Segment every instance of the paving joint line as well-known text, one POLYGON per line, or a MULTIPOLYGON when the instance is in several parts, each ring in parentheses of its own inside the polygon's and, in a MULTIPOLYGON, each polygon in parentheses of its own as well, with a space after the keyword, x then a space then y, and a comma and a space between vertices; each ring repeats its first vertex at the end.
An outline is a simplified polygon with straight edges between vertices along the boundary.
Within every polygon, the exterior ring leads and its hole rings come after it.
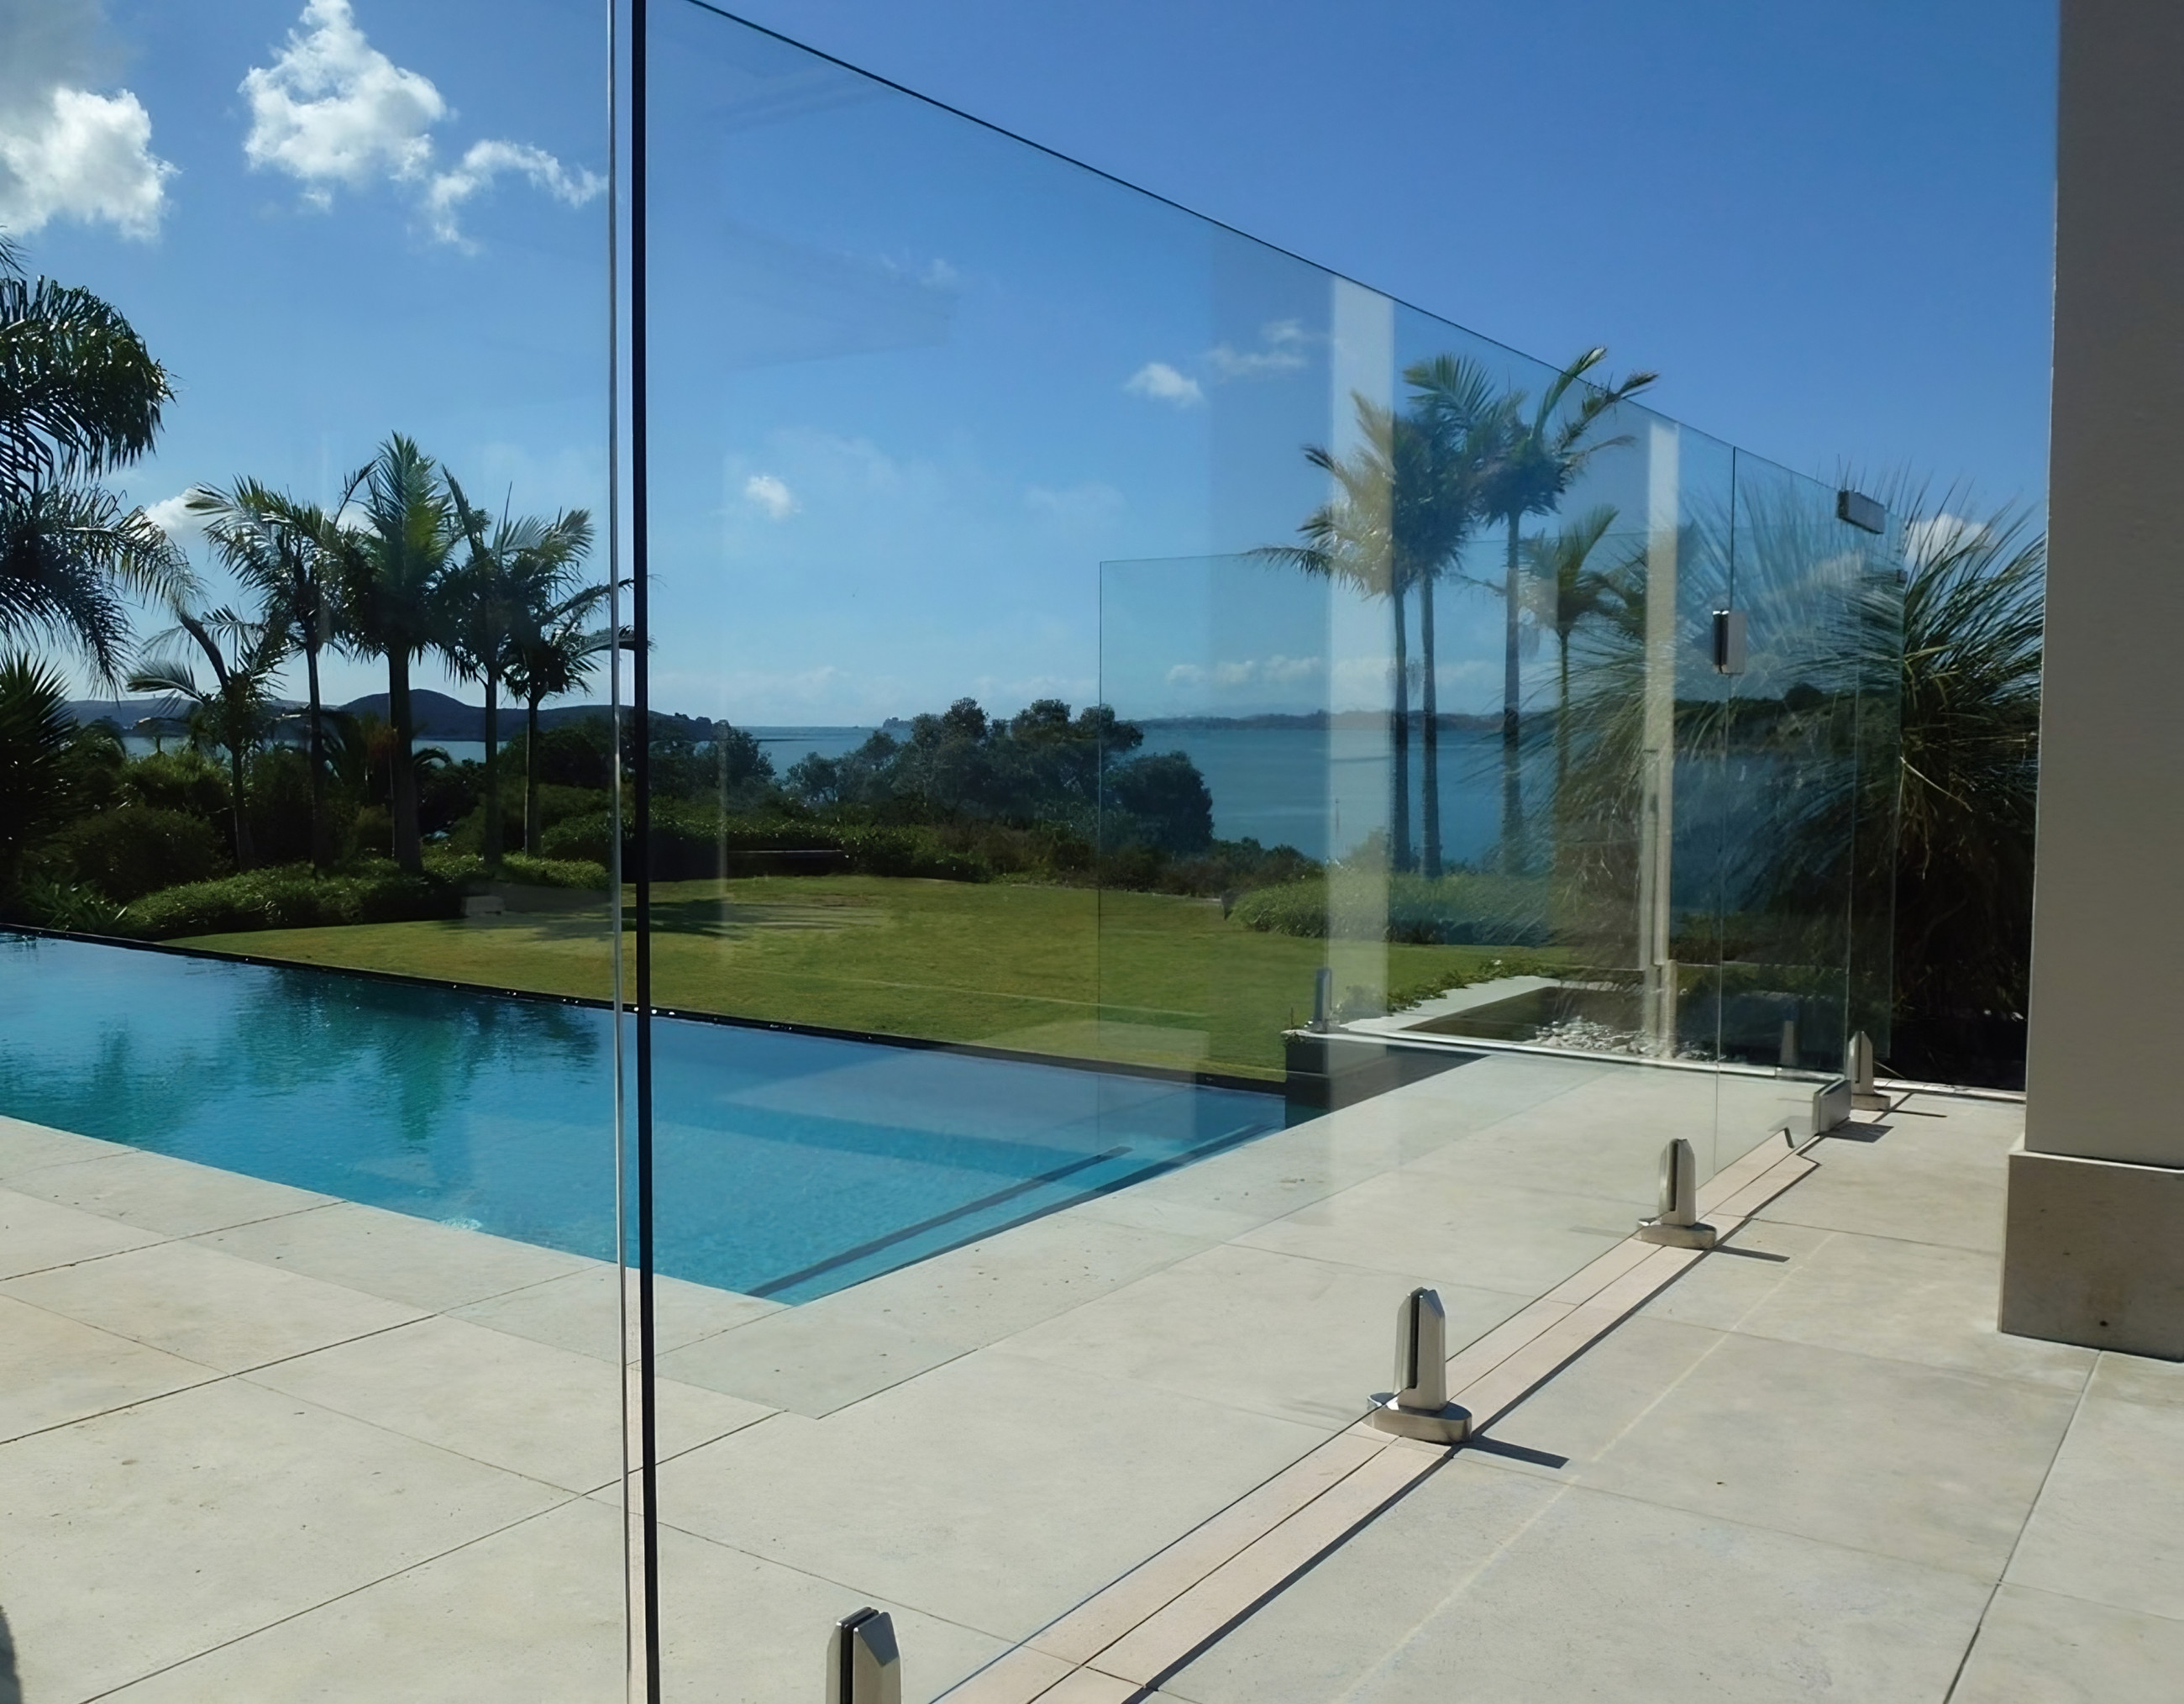
MULTIPOLYGON (((1148 1696, 1193 1657, 1216 1644, 1461 1452, 1461 1448, 1429 1450, 1391 1436, 1374 1436, 1375 1450, 1330 1483, 1173 1592, 1162 1584, 1160 1601, 1136 1617, 1081 1662, 1060 1657, 1037 1644, 1042 1634, 1063 1626, 1070 1618, 1095 1612, 1100 1599, 1127 1591, 1128 1585, 1220 1518, 1219 1511, 1013 1648, 979 1673, 993 1673, 1024 1651, 1068 1664, 1067 1670, 1029 1691, 1017 1691, 1005 1681, 983 1689, 973 1674, 942 1696, 990 1704, 1032 1704, 1085 1670, 1140 1689, 1139 1697, 1148 1696), (1285 1528, 1301 1534, 1306 1516, 1324 1511, 1327 1501, 1397 1448, 1420 1456, 1420 1466, 1331 1538, 1316 1539, 1310 1549, 1246 1603, 1206 1629, 1187 1629, 1178 1637, 1200 1633, 1150 1674, 1117 1673, 1100 1663, 1129 1640, 1263 1545, 1273 1550, 1285 1528)), ((1610 1305, 1611 1316, 1596 1322, 1518 1391, 1488 1416, 1474 1416, 1474 1429, 1479 1430, 1504 1417, 1683 1276, 1703 1257, 1700 1252, 1657 1247, 1631 1260, 1624 1252, 1637 1242, 1635 1233, 1599 1255, 1548 1293, 1574 1296, 1558 1313, 1451 1394, 1459 1404, 1558 1329, 1575 1313, 1602 1305, 1599 1299, 1622 1284, 1639 1292, 1610 1305), (1602 1264, 1617 1267, 1587 1289, 1570 1288, 1602 1264), (1658 1281, 1637 1287, 1630 1282, 1650 1266, 1659 1270, 1658 1281)), ((1706 1211, 1715 1212, 1783 1171, 1785 1177, 1722 1230, 1725 1237, 1752 1223, 1759 1210, 1819 1168, 1819 1163, 1793 1148, 1767 1159, 1774 1133, 1717 1172, 1700 1195, 1706 1211)), ((1229 1508, 1302 1471, 1316 1450, 1235 1500, 1229 1508)), ((1321 1450, 1360 1433, 1361 1422, 1333 1436, 1321 1450)))

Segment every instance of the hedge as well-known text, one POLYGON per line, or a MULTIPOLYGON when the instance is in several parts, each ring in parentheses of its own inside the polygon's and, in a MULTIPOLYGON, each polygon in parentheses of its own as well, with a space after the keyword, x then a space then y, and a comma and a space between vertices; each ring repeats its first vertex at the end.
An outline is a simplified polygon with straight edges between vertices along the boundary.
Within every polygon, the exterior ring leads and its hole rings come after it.
MULTIPOLYGON (((1432 945, 1545 945, 1548 941, 1543 884, 1524 878, 1457 873, 1433 880, 1411 874, 1385 878, 1385 939, 1393 942, 1432 945)), ((1234 918, 1254 930, 1314 938, 1357 938, 1378 931, 1383 891, 1376 880, 1342 880, 1330 931, 1329 884, 1324 878, 1291 882, 1247 892, 1234 905, 1234 918)))
POLYGON ((119 934, 148 939, 261 930, 451 918, 460 914, 460 886, 436 877, 410 875, 392 869, 352 874, 317 875, 306 865, 291 865, 170 888, 136 902, 121 911, 114 925, 119 934))

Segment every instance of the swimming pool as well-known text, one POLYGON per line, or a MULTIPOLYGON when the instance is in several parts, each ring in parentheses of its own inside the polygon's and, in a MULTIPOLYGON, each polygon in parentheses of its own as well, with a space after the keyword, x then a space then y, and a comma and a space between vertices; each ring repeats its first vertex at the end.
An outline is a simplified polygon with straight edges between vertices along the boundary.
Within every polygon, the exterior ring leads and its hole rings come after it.
MULTIPOLYGON (((613 1256, 610 1014, 596 1008, 295 967, 277 967, 0 931, 0 1113, 409 1214, 605 1260, 613 1256)), ((654 1020, 655 1270, 675 1277, 791 1302, 808 1299, 1280 1127, 1284 1107, 1276 1094, 679 1018, 654 1020)))

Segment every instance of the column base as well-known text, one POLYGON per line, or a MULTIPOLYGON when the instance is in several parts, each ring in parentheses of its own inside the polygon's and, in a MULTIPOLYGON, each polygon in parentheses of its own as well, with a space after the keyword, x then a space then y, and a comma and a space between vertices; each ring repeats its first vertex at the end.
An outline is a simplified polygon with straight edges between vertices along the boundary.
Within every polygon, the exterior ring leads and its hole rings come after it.
POLYGON ((2028 1151, 2021 1144, 2009 1154, 2006 1238, 2003 1260, 1999 1328, 2004 1332, 2148 1356, 2184 1360, 2184 1170, 2028 1151))

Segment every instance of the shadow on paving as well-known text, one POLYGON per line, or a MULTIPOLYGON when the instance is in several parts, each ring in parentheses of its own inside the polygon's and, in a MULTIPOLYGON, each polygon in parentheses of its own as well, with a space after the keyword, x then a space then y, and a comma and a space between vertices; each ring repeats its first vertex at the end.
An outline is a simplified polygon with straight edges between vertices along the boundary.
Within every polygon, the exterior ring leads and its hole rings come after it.
POLYGON ((22 1704, 22 1694, 16 1662, 14 1640, 3 1610, 0 1610, 0 1704, 22 1704))

